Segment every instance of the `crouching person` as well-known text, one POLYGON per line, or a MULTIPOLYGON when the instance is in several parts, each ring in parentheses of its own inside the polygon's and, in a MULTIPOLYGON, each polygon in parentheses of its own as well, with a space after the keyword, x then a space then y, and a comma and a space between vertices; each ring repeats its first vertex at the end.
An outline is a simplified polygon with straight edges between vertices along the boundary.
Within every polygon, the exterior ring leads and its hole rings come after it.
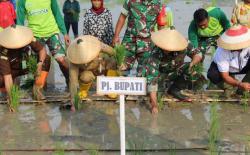
POLYGON ((27 74, 28 70, 25 63, 28 60, 30 48, 39 55, 38 58, 36 78, 33 91, 34 99, 41 100, 45 99, 41 91, 43 87, 50 68, 50 58, 51 57, 47 56, 45 48, 38 42, 34 40, 33 33, 29 28, 22 26, 13 25, 5 29, 0 32, 0 88, 5 87, 9 98, 11 88, 13 84, 14 79, 19 76, 27 74))
POLYGON ((228 90, 229 86, 233 86, 239 88, 237 92, 242 95, 242 90, 246 91, 250 91, 250 31, 247 27, 240 25, 237 26, 234 26, 229 29, 219 38, 218 43, 218 49, 217 49, 212 63, 208 71, 208 77, 211 81, 211 82, 215 84, 226 91, 228 90), (246 74, 242 81, 236 80, 233 76, 237 74, 246 74))
POLYGON ((195 73, 192 68, 202 60, 202 53, 200 48, 195 48, 186 40, 184 36, 177 31, 172 28, 170 29, 163 29, 153 33, 152 34, 151 38, 155 45, 159 47, 162 51, 159 56, 160 56, 159 60, 161 61, 159 67, 160 73, 163 79, 171 83, 169 88, 167 92, 174 97, 182 101, 192 101, 189 97, 181 93, 181 90, 188 88, 189 84, 202 77, 201 74, 195 73), (188 63, 184 61, 185 56, 189 56, 193 61, 188 63))
MULTIPOLYGON (((67 51, 67 56, 70 62, 70 87, 71 103, 73 103, 74 96, 78 93, 78 87, 79 89, 79 97, 82 99, 88 97, 88 92, 93 82, 98 75, 116 76, 116 63, 114 59, 110 56, 114 55, 113 49, 105 44, 101 43, 97 38, 89 35, 86 35, 79 37, 74 40, 69 47, 67 51)), ((118 96, 115 94, 110 94, 109 97, 111 98, 115 98, 118 96)), ((72 106, 73 110, 75 108, 72 106)))

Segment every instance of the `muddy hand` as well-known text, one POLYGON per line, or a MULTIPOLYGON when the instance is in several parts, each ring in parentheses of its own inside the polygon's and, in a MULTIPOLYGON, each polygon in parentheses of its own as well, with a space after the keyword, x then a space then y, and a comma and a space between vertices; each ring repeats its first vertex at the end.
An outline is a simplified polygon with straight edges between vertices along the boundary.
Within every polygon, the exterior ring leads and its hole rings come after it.
POLYGON ((246 82, 241 82, 239 85, 239 87, 246 91, 250 91, 250 83, 246 82))
POLYGON ((68 35, 64 35, 64 37, 65 43, 67 47, 70 45, 70 37, 68 35))
POLYGON ((116 44, 120 44, 120 41, 119 36, 114 36, 113 40, 112 41, 112 46, 115 46, 116 44))

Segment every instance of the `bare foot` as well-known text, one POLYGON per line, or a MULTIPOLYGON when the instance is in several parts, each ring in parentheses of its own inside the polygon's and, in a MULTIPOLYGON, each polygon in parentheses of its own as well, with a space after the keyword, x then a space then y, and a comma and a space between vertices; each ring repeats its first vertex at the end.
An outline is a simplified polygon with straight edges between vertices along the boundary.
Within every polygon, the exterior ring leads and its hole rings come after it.
POLYGON ((158 114, 158 109, 155 105, 153 108, 152 106, 151 113, 154 115, 158 114))
POLYGON ((71 105, 71 110, 70 108, 71 112, 75 112, 76 110, 74 105, 71 105))

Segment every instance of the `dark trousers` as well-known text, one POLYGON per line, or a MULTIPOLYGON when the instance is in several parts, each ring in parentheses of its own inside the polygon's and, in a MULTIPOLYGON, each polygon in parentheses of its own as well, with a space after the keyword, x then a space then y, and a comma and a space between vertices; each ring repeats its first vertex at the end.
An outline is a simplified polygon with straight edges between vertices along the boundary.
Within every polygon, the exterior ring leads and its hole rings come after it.
POLYGON ((78 35, 78 20, 77 22, 73 22, 65 21, 65 25, 67 32, 68 33, 69 33, 70 27, 71 26, 73 31, 74 37, 77 37, 78 35))
MULTIPOLYGON (((219 72, 217 64, 214 62, 212 62, 208 71, 207 76, 207 77, 212 83, 217 84, 223 81, 222 76, 221 78, 221 73, 219 72)), ((239 72, 237 73, 231 73, 229 72, 230 75, 243 74, 250 74, 250 59, 249 59, 246 66, 239 72)), ((250 75, 246 75, 242 81, 243 82, 250 82, 250 78, 249 80, 248 77, 250 75)))

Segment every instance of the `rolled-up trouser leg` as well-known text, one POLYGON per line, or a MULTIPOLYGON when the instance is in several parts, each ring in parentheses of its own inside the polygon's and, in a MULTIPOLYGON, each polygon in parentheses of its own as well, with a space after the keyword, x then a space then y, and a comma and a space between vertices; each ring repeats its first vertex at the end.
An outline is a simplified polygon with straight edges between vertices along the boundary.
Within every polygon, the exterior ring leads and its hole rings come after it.
POLYGON ((147 82, 148 92, 157 92, 158 90, 158 80, 160 75, 159 74, 159 66, 160 62, 155 55, 154 55, 150 53, 145 53, 143 56, 138 59, 138 63, 137 74, 138 77, 145 77, 147 78, 147 82))

